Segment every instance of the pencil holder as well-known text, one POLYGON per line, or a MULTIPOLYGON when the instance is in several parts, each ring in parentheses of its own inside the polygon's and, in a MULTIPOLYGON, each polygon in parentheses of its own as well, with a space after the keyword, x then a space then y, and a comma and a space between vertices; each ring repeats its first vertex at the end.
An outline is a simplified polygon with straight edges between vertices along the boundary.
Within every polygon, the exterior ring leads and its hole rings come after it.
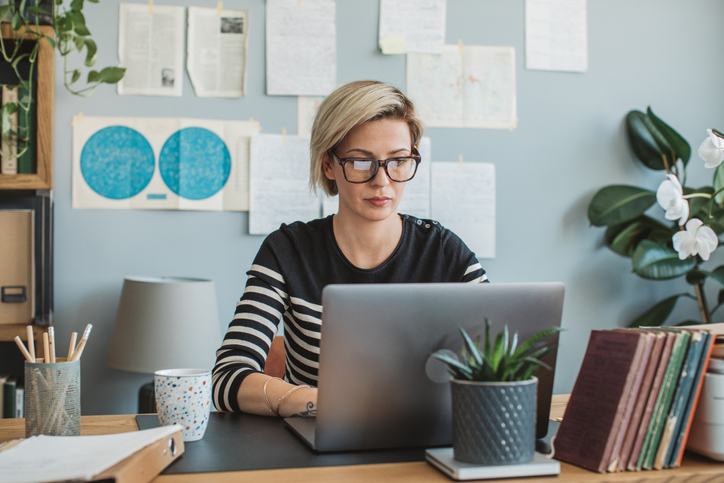
POLYGON ((33 363, 25 362, 25 411, 26 437, 42 434, 56 436, 71 436, 80 435, 80 360, 75 362, 39 363, 33 363))

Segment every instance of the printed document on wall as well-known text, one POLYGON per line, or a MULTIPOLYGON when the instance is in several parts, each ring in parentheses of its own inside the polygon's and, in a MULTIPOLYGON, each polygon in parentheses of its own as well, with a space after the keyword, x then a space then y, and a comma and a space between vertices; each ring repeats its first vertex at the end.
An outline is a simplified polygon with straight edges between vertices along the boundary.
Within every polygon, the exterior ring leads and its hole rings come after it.
POLYGON ((287 95, 326 96, 336 88, 336 45, 335 0, 266 0, 266 43, 267 95, 287 95))
POLYGON ((434 162, 432 168, 432 217, 460 237, 479 259, 495 257, 495 165, 490 163, 477 163, 434 162))
POLYGON ((222 121, 174 118, 135 118, 82 116, 73 126, 72 179, 72 208, 195 210, 214 210, 247 211, 249 207, 249 159, 250 139, 259 132, 258 124, 250 121, 222 121))
POLYGON ((185 8, 173 6, 154 6, 152 15, 148 4, 133 4, 121 3, 119 21, 119 64, 127 69, 123 79, 117 85, 118 94, 126 95, 182 96, 183 65, 183 33, 185 18, 185 8))
POLYGON ((316 112, 324 98, 323 96, 299 96, 297 104, 297 135, 311 137, 311 133, 314 117, 316 112))
POLYGON ((249 19, 248 10, 220 10, 212 8, 188 7, 187 68, 197 97, 241 97, 245 96, 246 76, 246 66, 249 19))
POLYGON ((587 5, 586 0, 526 0, 526 69, 583 72, 587 71, 588 60, 587 43, 587 5))
POLYGON ((424 54, 407 54, 407 93, 416 105, 425 124, 430 127, 446 127, 495 128, 514 129, 517 121, 515 66, 515 49, 511 47, 446 45, 442 55, 424 54))
POLYGON ((311 193, 309 185, 309 138, 285 135, 262 134, 252 137, 250 155, 250 190, 249 235, 265 235, 277 230, 281 224, 302 221, 306 222, 319 217, 320 209, 319 198, 311 193))
POLYGON ((380 0, 379 37, 379 45, 383 54, 400 54, 410 52, 442 54, 445 40, 446 10, 446 0, 380 0))

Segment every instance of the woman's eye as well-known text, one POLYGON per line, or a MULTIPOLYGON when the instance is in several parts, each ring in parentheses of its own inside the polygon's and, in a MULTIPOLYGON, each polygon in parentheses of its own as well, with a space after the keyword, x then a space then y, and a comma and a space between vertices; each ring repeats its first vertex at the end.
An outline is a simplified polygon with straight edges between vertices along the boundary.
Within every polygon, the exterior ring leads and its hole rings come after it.
POLYGON ((373 162, 369 160, 355 160, 353 161, 354 169, 357 170, 367 170, 371 169, 373 162))

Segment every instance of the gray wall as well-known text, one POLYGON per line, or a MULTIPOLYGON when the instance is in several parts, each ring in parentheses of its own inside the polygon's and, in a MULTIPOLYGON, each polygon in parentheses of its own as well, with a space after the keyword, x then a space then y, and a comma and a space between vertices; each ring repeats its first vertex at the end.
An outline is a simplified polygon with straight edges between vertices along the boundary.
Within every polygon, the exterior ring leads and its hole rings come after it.
MULTIPOLYGON (((457 160, 462 153, 466 162, 495 162, 497 175, 497 257, 482 262, 493 281, 564 281, 567 287, 562 336, 555 390, 559 393, 571 391, 591 329, 619 327, 657 300, 680 289, 683 282, 651 283, 631 275, 629 261, 601 247, 602 230, 587 225, 586 206, 597 189, 611 183, 640 184, 655 188, 662 177, 635 163, 627 145, 622 120, 628 109, 651 107, 685 136, 696 150, 708 127, 724 128, 724 102, 720 97, 724 68, 719 49, 724 45, 724 1, 647 0, 588 0, 589 72, 582 74, 524 70, 524 0, 448 0, 447 43, 515 46, 517 62, 518 127, 515 131, 429 128, 434 160, 457 160)), ((57 67, 55 164, 56 226, 56 282, 55 323, 61 335, 94 323, 93 337, 83 356, 82 402, 84 414, 135 413, 138 387, 152 377, 106 368, 105 358, 124 275, 171 275, 209 277, 216 283, 221 323, 225 329, 243 287, 246 272, 263 238, 247 235, 247 213, 226 212, 75 210, 71 208, 71 118, 80 112, 88 116, 145 116, 223 119, 258 119, 266 133, 294 132, 296 124, 296 97, 265 96, 264 0, 226 0, 223 6, 251 10, 247 97, 240 99, 197 99, 186 74, 183 98, 117 96, 115 87, 104 86, 86 100, 69 95, 62 87, 62 62, 57 67)), ((382 56, 377 48, 378 0, 337 0, 338 84, 371 77, 405 88, 405 56, 382 56)), ((117 65, 118 0, 104 0, 98 5, 86 2, 86 19, 100 50, 98 66, 117 65)), ((710 180, 701 160, 693 159, 690 178, 701 184, 710 180)), ((156 0, 156 5, 216 6, 216 2, 197 0, 156 0)), ((684 300, 681 311, 696 316, 694 304, 684 300)))

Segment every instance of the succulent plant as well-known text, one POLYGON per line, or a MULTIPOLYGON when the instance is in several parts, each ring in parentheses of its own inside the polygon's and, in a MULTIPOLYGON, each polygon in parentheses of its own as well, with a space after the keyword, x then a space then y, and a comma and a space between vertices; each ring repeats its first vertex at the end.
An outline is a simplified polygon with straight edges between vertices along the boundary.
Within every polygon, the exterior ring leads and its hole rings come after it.
POLYGON ((449 371, 455 379, 472 381, 489 382, 523 381, 531 378, 533 373, 540 366, 552 371, 552 368, 542 360, 556 349, 557 343, 546 339, 560 331, 559 327, 551 327, 533 335, 519 345, 517 332, 510 339, 507 325, 498 333, 493 343, 491 336, 491 321, 485 318, 485 338, 483 351, 481 352, 481 339, 479 335, 474 343, 463 327, 459 328, 465 342, 461 351, 461 361, 441 352, 435 353, 434 357, 447 364, 449 371))

